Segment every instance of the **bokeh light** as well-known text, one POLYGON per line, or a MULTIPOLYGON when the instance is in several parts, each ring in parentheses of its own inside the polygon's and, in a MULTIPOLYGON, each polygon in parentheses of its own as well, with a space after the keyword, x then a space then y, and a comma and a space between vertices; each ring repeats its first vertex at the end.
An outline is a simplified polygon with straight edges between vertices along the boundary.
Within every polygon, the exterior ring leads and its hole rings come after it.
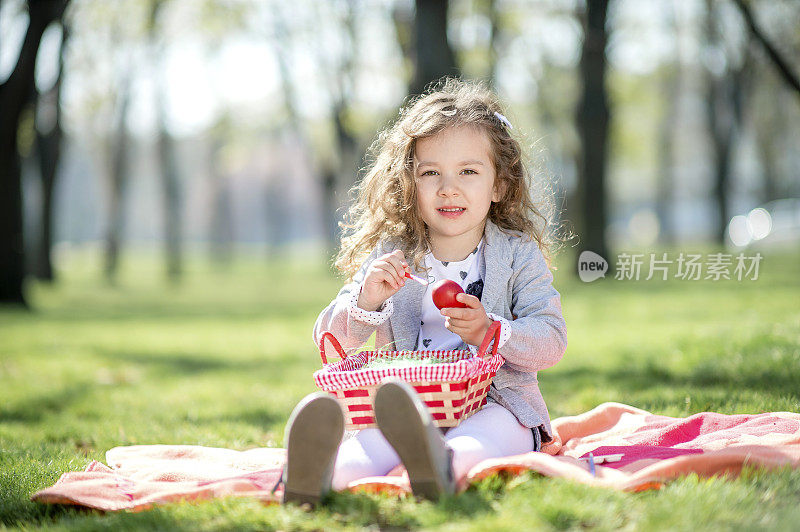
POLYGON ((743 247, 749 244, 752 240, 752 233, 749 222, 746 216, 738 215, 732 218, 728 227, 728 235, 731 242, 734 246, 743 247))
POLYGON ((772 229, 772 219, 770 213, 765 209, 761 208, 757 208, 750 211, 747 217, 752 234, 751 235, 753 240, 759 240, 764 238, 769 235, 772 229))

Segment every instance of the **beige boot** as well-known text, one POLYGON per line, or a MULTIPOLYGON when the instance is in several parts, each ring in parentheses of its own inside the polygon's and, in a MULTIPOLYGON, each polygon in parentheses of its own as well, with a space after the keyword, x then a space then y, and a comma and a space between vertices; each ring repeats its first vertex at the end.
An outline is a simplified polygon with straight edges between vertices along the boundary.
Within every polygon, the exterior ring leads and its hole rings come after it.
POLYGON ((390 380, 383 383, 376 392, 374 407, 376 421, 383 434, 399 456, 408 473, 412 491, 417 496, 435 501, 442 495, 455 493, 455 481, 452 468, 452 449, 447 446, 438 427, 434 423, 426 407, 412 386, 401 380, 390 380))
POLYGON ((316 505, 330 490, 334 464, 344 432, 344 417, 340 404, 328 394, 318 392, 306 396, 295 408, 288 421, 286 431, 287 460, 283 474, 284 493, 283 502, 316 505))

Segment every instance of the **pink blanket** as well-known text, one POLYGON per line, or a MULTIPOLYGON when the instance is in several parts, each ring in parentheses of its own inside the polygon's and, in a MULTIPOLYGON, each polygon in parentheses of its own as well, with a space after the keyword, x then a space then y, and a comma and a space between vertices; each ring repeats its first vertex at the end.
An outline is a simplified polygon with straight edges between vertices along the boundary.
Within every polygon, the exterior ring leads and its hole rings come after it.
MULTIPOLYGON (((552 424, 558 437, 540 452, 483 461, 476 465, 460 483, 462 490, 472 481, 500 472, 517 474, 530 469, 546 476, 563 477, 588 484, 632 491, 657 488, 670 479, 693 472, 704 476, 737 474, 745 464, 770 468, 789 466, 800 469, 800 413, 777 412, 748 415, 726 415, 706 412, 683 418, 660 416, 620 403, 605 403, 581 415, 555 419, 552 424), (587 457, 590 452, 594 458, 594 474, 587 457)), ((47 503, 70 504, 105 510, 144 509, 154 504, 184 500, 197 500, 228 496, 250 496, 272 503, 280 500, 281 490, 271 492, 279 477, 285 456, 284 449, 261 448, 242 451, 194 446, 168 445, 116 447, 106 453, 108 466, 93 460, 83 472, 67 472, 52 486, 33 494, 32 500, 47 503)), ((401 494, 410 492, 407 476, 400 466, 386 476, 362 479, 350 484, 349 490, 380 491, 401 494)))

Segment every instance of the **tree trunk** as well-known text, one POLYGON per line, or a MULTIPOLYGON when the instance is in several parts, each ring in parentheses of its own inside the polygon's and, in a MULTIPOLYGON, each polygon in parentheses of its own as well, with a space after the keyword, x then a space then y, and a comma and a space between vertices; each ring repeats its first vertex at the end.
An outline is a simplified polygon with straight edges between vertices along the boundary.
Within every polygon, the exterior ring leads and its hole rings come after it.
POLYGON ((419 94, 423 92, 426 85, 446 75, 457 76, 459 72, 456 66, 454 55, 447 39, 448 6, 449 2, 445 0, 415 0, 416 11, 414 25, 414 42, 415 72, 410 89, 411 94, 419 94))
POLYGON ((228 177, 225 173, 220 162, 222 149, 224 142, 223 136, 227 136, 230 132, 228 119, 222 119, 211 133, 211 142, 208 152, 208 166, 210 170, 211 190, 211 215, 209 235, 210 244, 209 249, 211 262, 219 267, 228 267, 231 263, 232 257, 233 229, 230 187, 228 177))
POLYGON ((233 227, 232 220, 231 197, 227 179, 221 176, 215 176, 213 186, 213 197, 211 231, 211 257, 213 262, 219 265, 230 265, 232 258, 233 227))
POLYGON ((756 25, 754 17, 749 5, 743 0, 734 0, 734 4, 738 7, 749 29, 751 34, 763 47, 770 61, 777 70, 779 75, 799 99, 800 97, 800 79, 792 70, 787 60, 783 58, 776 48, 770 41, 762 30, 756 25))
POLYGON ((51 254, 53 243, 52 233, 53 219, 53 194, 57 168, 60 155, 60 148, 62 133, 59 125, 57 129, 44 134, 37 132, 37 148, 42 184, 42 196, 41 217, 39 227, 40 233, 36 248, 36 257, 34 263, 34 274, 40 281, 53 282, 55 278, 51 254))
MULTIPOLYGON (((290 141, 296 141, 300 146, 300 151, 306 161, 310 159, 309 150, 310 142, 302 124, 303 119, 295 103, 292 79, 291 48, 292 44, 292 37, 287 27, 286 15, 280 8, 276 8, 273 17, 273 27, 274 37, 273 42, 276 48, 276 57, 279 67, 281 91, 287 116, 286 121, 286 127, 290 134, 290 141)), ((280 228, 270 227, 278 217, 273 213, 267 213, 265 219, 267 226, 267 235, 276 233, 280 228)), ((280 189, 276 187, 268 188, 267 193, 273 195, 280 189)), ((324 217, 323 221, 326 236, 328 227, 327 223, 328 219, 324 217)), ((277 205, 274 197, 267 202, 268 205, 277 205)), ((323 204, 328 200, 325 189, 323 189, 323 204)), ((267 254, 273 254, 275 250, 268 245, 267 254)), ((282 201, 284 197, 278 197, 277 201, 282 201)))
POLYGON ((490 23, 490 34, 488 56, 488 78, 492 87, 497 88, 497 62, 499 54, 498 50, 500 39, 499 40, 501 30, 499 21, 500 17, 497 6, 496 0, 489 0, 487 6, 488 12, 488 16, 490 23))
MULTIPOLYGON (((413 65, 414 61, 413 26, 413 11, 408 4, 397 3, 392 9, 392 19, 395 32, 395 36, 403 56, 404 62, 408 65, 413 65)), ((411 79, 415 75, 411 72, 411 79)), ((408 81, 404 76, 404 81, 408 81)))
POLYGON ((666 7, 669 27, 673 34, 675 43, 674 70, 669 63, 662 68, 661 77, 662 97, 664 108, 659 124, 658 161, 658 172, 656 198, 656 212, 660 227, 660 239, 663 244, 672 245, 675 241, 674 226, 670 211, 674 198, 673 193, 675 189, 675 157, 674 142, 678 121, 678 113, 682 75, 682 57, 680 47, 680 29, 677 22, 673 6, 666 7))
MULTIPOLYGON (((788 134, 786 106, 793 105, 788 100, 791 95, 789 91, 784 91, 780 85, 776 84, 777 80, 772 72, 766 69, 771 68, 750 56, 754 59, 752 67, 752 74, 748 76, 746 85, 749 99, 748 112, 748 120, 753 130, 755 142, 756 155, 760 168, 761 186, 759 198, 763 204, 782 198, 784 191, 781 183, 780 154, 785 140, 792 137, 788 134)), ((752 47, 747 51, 753 53, 752 47)))
POLYGON ((715 239, 718 244, 723 244, 729 216, 727 201, 728 192, 730 152, 732 137, 730 126, 732 121, 728 115, 731 110, 726 108, 724 94, 725 89, 724 82, 716 79, 709 78, 706 99, 706 110, 712 143, 713 179, 714 184, 713 191, 714 200, 717 206, 717 219, 715 233, 715 239))
POLYGON ((58 73, 54 86, 38 98, 35 122, 36 126, 37 148, 42 185, 42 203, 39 238, 34 272, 38 279, 50 282, 54 281, 55 277, 51 254, 53 243, 52 235, 54 211, 53 194, 61 152, 63 133, 61 122, 61 107, 60 103, 66 45, 68 38, 68 30, 62 17, 59 21, 62 27, 62 37, 60 45, 58 73))
POLYGON ((339 225, 337 190, 349 189, 355 182, 358 170, 357 140, 345 125, 346 102, 340 100, 335 103, 333 111, 334 128, 338 153, 337 167, 323 176, 323 190, 326 195, 326 209, 328 216, 328 256, 337 252, 342 236, 342 229, 339 225))
POLYGON ((754 117, 753 124, 755 131, 756 147, 762 173, 762 182, 761 199, 764 203, 776 200, 782 197, 778 165, 776 163, 780 153, 777 147, 788 129, 786 125, 786 114, 780 111, 780 105, 775 105, 775 96, 770 87, 762 88, 754 90, 768 92, 766 105, 750 108, 763 109, 758 117, 754 117))
POLYGON ((110 284, 115 284, 118 271, 119 257, 124 227, 125 213, 125 199, 130 171, 128 163, 129 142, 126 125, 126 119, 130 101, 130 76, 127 72, 122 75, 119 87, 115 132, 109 145, 110 157, 110 180, 108 219, 108 225, 105 242, 104 265, 105 277, 110 284))
POLYGON ((152 5, 149 24, 149 38, 153 53, 152 64, 156 81, 156 102, 157 122, 156 145, 159 177, 162 185, 162 201, 167 279, 173 283, 179 282, 182 272, 182 205, 178 163, 174 140, 167 128, 167 114, 165 68, 163 62, 164 50, 158 31, 158 23, 163 7, 169 3, 165 0, 156 0, 152 5))
MULTIPOLYGON (((742 65, 737 69, 726 68, 722 75, 716 76, 709 71, 706 93, 706 111, 712 147, 712 161, 714 177, 713 197, 717 207, 717 219, 715 231, 715 240, 720 246, 725 244, 725 234, 730 217, 728 205, 728 196, 731 173, 731 154, 742 113, 742 108, 744 75, 747 63, 743 61, 742 65)), ((707 4, 706 33, 708 44, 721 46, 719 36, 716 29, 712 3, 708 0, 707 4)))
POLYGON ((329 222, 325 224, 326 250, 326 256, 332 256, 337 248, 338 244, 337 239, 340 230, 336 222, 336 215, 337 209, 335 192, 337 180, 335 170, 330 167, 323 169, 321 177, 322 181, 322 212, 324 220, 329 222))
POLYGON ((182 274, 182 206, 179 173, 175 150, 175 142, 165 125, 165 105, 163 101, 159 106, 161 117, 159 129, 157 136, 157 146, 159 162, 159 169, 163 192, 164 230, 167 276, 170 282, 175 283, 179 281, 182 274))
POLYGON ((342 229, 339 225, 337 194, 338 190, 348 190, 355 183, 358 170, 358 141, 347 125, 346 114, 353 96, 355 81, 354 52, 359 49, 355 27, 356 14, 353 5, 346 4, 344 23, 344 30, 349 40, 349 50, 343 61, 334 71, 338 82, 338 89, 333 99, 332 116, 338 157, 335 162, 337 166, 330 174, 323 176, 323 191, 331 196, 326 199, 326 210, 329 216, 327 224, 329 226, 327 251, 329 257, 337 252, 341 241, 342 229))
POLYGON ((0 303, 12 303, 26 305, 23 287, 25 274, 24 246, 22 216, 21 165, 17 148, 19 119, 23 109, 33 91, 34 85, 34 69, 43 32, 51 22, 61 17, 68 0, 42 0, 29 3, 29 25, 14 69, 6 81, 0 85, 0 152, 0 247, 0 303))
POLYGON ((665 104, 664 111, 659 124, 658 178, 656 196, 656 212, 660 227, 660 239, 663 244, 670 245, 675 243, 674 227, 671 214, 671 207, 674 200, 673 193, 675 189, 675 162, 674 139, 677 122, 677 101, 679 97, 679 82, 675 73, 669 73, 667 79, 662 82, 665 104))
POLYGON ((354 91, 355 81, 355 53, 359 48, 355 26, 357 15, 354 4, 345 2, 342 29, 349 42, 346 46, 348 50, 339 63, 331 64, 323 54, 318 55, 318 61, 328 77, 332 80, 330 85, 332 105, 331 111, 336 156, 324 161, 320 173, 323 198, 322 212, 327 256, 335 254, 339 248, 342 232, 340 224, 338 191, 350 189, 356 180, 360 153, 358 140, 346 121, 354 91))
POLYGON ((609 256, 605 232, 607 223, 606 170, 606 162, 608 150, 608 128, 610 113, 605 85, 606 63, 605 53, 608 36, 606 30, 606 18, 609 0, 596 0, 587 2, 584 39, 580 64, 580 70, 583 86, 577 116, 577 121, 582 155, 579 170, 579 179, 581 214, 580 251, 590 250, 609 260, 609 267, 614 266, 609 256))

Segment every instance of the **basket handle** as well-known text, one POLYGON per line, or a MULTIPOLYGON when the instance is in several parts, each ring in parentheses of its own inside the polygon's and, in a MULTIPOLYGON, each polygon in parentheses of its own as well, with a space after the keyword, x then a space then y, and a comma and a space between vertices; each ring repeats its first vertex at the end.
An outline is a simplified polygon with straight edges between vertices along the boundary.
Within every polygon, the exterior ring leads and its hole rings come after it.
POLYGON ((492 356, 496 356, 500 337, 501 327, 501 323, 498 321, 493 321, 488 330, 478 350, 478 357, 485 358, 487 350, 491 341, 494 340, 491 353, 492 356))
POLYGON ((325 354, 325 348, 324 344, 326 339, 329 339, 334 348, 337 352, 338 356, 343 360, 347 357, 339 342, 331 332, 324 332, 319 341, 319 345, 320 354, 323 364, 328 364, 327 358, 325 354))

